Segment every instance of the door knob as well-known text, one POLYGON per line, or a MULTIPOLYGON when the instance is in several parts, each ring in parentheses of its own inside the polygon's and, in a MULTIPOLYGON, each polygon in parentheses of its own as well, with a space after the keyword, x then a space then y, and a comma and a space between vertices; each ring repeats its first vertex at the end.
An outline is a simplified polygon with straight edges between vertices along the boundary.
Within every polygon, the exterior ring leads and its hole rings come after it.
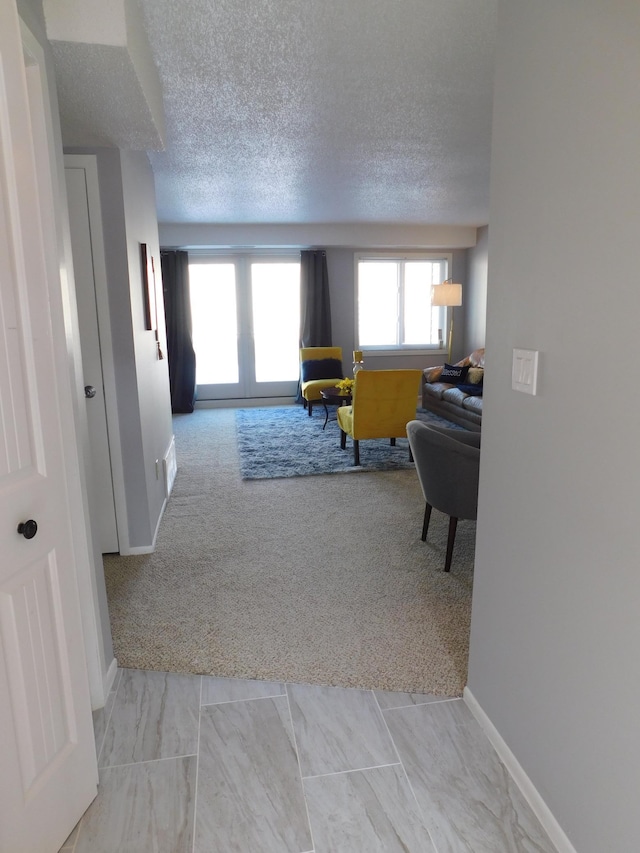
POLYGON ((25 539, 31 539, 35 537, 38 528, 37 524, 35 520, 30 519, 25 522, 19 523, 17 530, 18 533, 24 536, 25 539))
POLYGON ((85 398, 92 398, 96 396, 96 388, 90 385, 88 385, 84 387, 85 398))

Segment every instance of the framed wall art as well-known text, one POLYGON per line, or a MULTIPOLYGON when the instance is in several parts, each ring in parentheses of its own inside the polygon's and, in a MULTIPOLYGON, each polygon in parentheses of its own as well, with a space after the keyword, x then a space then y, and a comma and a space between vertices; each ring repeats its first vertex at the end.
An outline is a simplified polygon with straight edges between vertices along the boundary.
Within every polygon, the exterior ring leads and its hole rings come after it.
POLYGON ((142 273, 144 317, 146 330, 153 330, 157 329, 157 315, 156 292, 154 261, 146 243, 140 243, 141 269, 142 273))

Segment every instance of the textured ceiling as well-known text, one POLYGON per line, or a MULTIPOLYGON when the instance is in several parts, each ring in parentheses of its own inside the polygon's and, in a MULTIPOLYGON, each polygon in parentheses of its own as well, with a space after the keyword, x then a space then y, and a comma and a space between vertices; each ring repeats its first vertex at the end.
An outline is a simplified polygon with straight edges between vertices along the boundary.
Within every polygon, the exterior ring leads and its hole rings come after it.
POLYGON ((47 35, 52 48, 64 145, 109 146, 139 150, 162 149, 164 145, 164 115, 161 86, 148 41, 137 0, 61 0, 41 0, 47 35))
MULTIPOLYGON (((165 150, 149 152, 156 180, 159 219, 163 222, 269 223, 382 222, 479 225, 487 222, 494 48, 497 0, 180 0, 139 0, 144 26, 161 82, 165 115, 165 150)), ((126 102, 126 90, 117 95, 126 102)))

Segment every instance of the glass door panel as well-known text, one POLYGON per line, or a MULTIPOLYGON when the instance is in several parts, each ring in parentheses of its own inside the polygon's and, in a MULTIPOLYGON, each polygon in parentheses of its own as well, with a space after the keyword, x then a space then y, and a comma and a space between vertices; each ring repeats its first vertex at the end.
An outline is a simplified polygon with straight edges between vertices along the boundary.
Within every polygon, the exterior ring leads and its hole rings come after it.
POLYGON ((238 352, 238 314, 236 278, 236 268, 234 263, 221 262, 217 263, 191 263, 189 269, 193 345, 196 353, 196 383, 198 387, 198 397, 202 399, 221 399, 241 396, 240 383, 240 370, 238 352))
POLYGON ((286 262, 252 262, 251 267, 251 295, 255 381, 254 393, 258 396, 287 396, 295 394, 299 375, 300 277, 300 263, 286 262))

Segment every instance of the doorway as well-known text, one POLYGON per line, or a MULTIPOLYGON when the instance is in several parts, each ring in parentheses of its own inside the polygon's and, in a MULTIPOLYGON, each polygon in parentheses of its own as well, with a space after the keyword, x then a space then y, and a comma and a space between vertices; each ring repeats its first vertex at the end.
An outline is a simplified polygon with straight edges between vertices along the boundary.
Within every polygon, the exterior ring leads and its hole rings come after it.
POLYGON ((190 257, 189 271, 194 350, 196 354, 197 400, 222 400, 295 396, 299 374, 300 278, 299 256, 232 255, 228 256, 190 257))
POLYGON ((89 183, 88 167, 95 164, 95 158, 83 157, 78 164, 78 158, 67 155, 65 159, 65 173, 79 325, 89 441, 89 469, 87 476, 89 483, 89 499, 101 553, 119 552, 118 530, 114 492, 103 366, 101 333, 98 312, 99 290, 96 285, 96 236, 101 233, 102 225, 92 228, 90 202, 92 188, 89 183))
POLYGON ((108 289, 98 162, 96 154, 64 154, 64 160, 80 341, 87 424, 87 444, 83 449, 88 484, 90 509, 101 553, 129 553, 129 536, 117 402, 117 391, 108 289))

